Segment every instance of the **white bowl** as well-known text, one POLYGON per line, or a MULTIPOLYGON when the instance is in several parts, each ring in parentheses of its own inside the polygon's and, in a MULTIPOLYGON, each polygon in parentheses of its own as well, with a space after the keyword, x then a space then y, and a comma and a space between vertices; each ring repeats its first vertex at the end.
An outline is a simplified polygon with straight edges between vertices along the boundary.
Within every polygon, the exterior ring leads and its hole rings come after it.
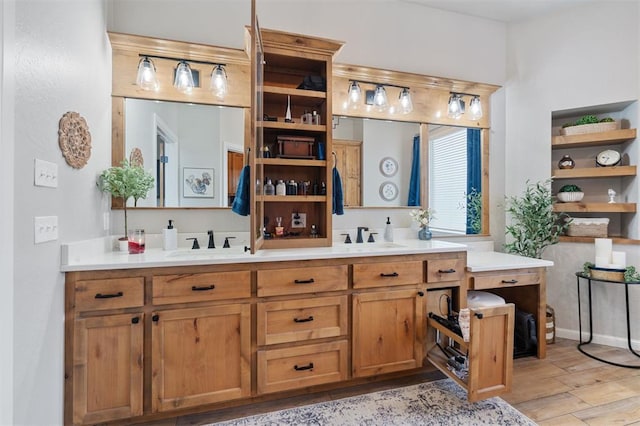
POLYGON ((557 195, 558 200, 561 202, 577 202, 581 201, 584 196, 584 192, 559 192, 557 195))

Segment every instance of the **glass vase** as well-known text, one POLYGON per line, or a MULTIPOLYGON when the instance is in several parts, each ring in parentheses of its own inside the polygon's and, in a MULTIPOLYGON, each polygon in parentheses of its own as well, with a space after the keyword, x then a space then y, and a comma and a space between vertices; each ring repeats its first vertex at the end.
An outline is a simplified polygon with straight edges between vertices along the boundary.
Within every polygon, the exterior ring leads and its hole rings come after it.
POLYGON ((420 227, 418 233, 418 239, 421 240, 430 240, 432 237, 432 233, 429 228, 425 226, 426 227, 420 227))

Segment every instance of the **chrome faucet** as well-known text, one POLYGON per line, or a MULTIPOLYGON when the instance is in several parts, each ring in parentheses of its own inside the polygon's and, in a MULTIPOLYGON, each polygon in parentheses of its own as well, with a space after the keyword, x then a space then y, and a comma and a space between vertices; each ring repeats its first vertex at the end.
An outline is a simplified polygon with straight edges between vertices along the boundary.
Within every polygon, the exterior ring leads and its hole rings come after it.
POLYGON ((367 227, 357 227, 357 234, 356 243, 362 243, 364 242, 363 238, 362 231, 367 231, 370 229, 367 227))

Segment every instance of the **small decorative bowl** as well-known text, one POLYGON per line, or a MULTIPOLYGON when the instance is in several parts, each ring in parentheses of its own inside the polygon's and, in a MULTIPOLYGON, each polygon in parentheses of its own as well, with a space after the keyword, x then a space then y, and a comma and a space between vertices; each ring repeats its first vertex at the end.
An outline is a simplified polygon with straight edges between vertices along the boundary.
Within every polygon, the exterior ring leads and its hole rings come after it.
POLYGON ((559 192, 557 195, 558 200, 561 202, 577 202, 581 201, 584 196, 584 192, 559 192))

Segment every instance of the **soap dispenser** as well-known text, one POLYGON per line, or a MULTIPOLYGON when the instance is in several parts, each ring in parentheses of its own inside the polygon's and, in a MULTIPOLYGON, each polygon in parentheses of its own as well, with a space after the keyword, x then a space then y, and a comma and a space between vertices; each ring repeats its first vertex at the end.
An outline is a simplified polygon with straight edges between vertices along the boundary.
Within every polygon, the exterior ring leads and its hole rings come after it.
POLYGON ((393 229, 390 221, 390 217, 387 217, 387 220, 384 233, 384 241, 387 242, 393 242, 393 229))
POLYGON ((169 220, 168 228, 162 230, 163 238, 163 250, 177 250, 177 229, 173 225, 173 220, 169 220))

